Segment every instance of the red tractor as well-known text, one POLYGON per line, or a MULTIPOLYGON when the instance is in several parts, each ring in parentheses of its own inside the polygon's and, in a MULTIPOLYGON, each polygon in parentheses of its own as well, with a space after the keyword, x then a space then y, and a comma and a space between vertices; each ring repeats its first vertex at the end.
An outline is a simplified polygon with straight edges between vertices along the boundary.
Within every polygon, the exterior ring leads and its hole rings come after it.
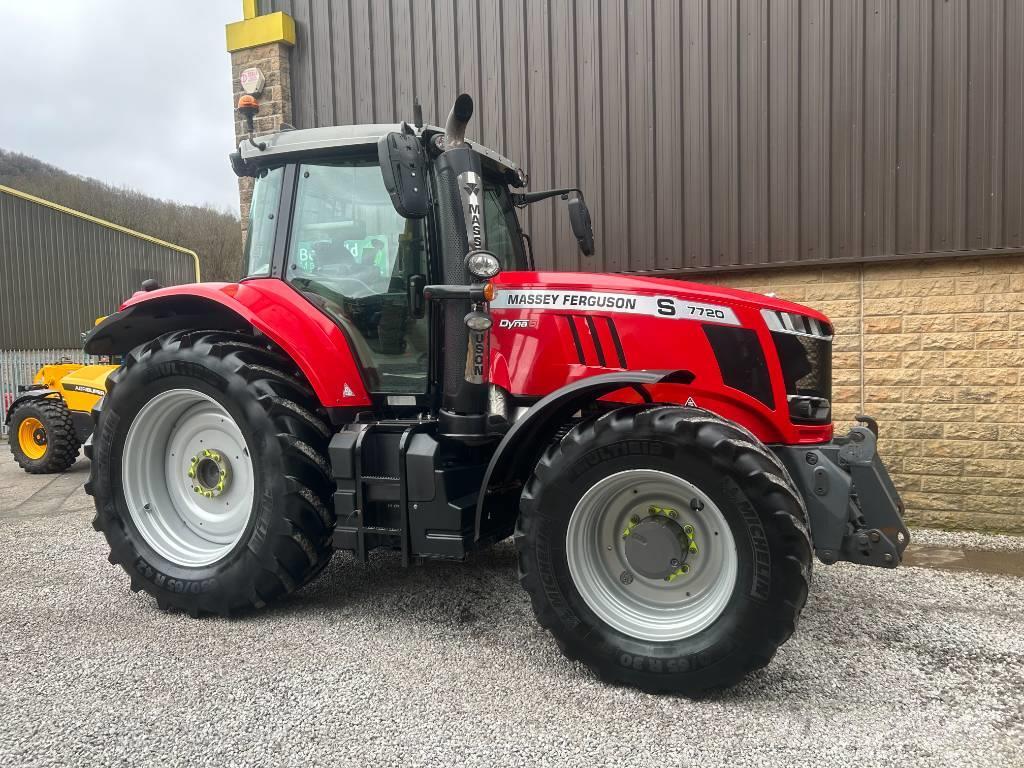
POLYGON ((909 540, 900 499, 876 450, 877 425, 866 417, 844 437, 833 438, 830 372, 832 325, 819 311, 766 296, 670 280, 617 275, 536 271, 515 210, 556 195, 566 198, 572 231, 585 255, 594 249, 589 213, 578 189, 523 192, 527 177, 513 162, 463 137, 473 101, 462 95, 443 129, 409 123, 291 130, 244 141, 231 160, 237 174, 255 179, 246 247, 247 276, 238 283, 143 288, 90 333, 88 353, 125 356, 94 413, 89 491, 114 562, 162 608, 222 616, 270 603, 310 583, 339 548, 364 561, 373 549, 395 550, 404 564, 432 559, 462 560, 473 550, 514 535, 521 580, 539 621, 567 654, 605 678, 651 691, 691 692, 731 684, 767 663, 793 631, 807 597, 813 558, 895 568, 909 540))

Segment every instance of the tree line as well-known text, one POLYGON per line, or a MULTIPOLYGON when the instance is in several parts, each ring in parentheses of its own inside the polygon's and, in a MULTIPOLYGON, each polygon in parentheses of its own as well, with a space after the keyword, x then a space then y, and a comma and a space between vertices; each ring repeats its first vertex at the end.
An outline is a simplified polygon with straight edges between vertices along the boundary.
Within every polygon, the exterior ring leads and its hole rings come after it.
POLYGON ((189 205, 151 197, 133 189, 106 184, 98 180, 73 174, 29 156, 0 149, 0 184, 91 215, 171 243, 193 250, 198 254, 203 279, 208 281, 237 280, 241 273, 242 245, 240 222, 237 216, 206 206, 189 205))

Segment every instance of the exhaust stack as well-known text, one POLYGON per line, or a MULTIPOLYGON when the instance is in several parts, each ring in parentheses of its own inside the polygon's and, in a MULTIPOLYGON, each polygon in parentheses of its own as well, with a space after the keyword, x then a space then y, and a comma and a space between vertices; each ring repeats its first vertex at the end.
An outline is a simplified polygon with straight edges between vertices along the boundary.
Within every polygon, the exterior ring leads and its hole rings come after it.
POLYGON ((445 150, 464 146, 466 128, 474 110, 473 99, 467 94, 463 93, 458 96, 448 117, 445 128, 445 150))
MULTIPOLYGON (((486 233, 484 224, 482 171, 480 158, 465 141, 466 128, 473 113, 473 99, 467 94, 460 94, 456 100, 447 120, 443 142, 438 142, 442 151, 436 161, 440 221, 449 223, 441 233, 444 281, 447 285, 468 287, 481 281, 469 272, 467 257, 486 248, 486 233)), ((465 439, 480 439, 486 437, 489 394, 487 371, 489 360, 488 348, 490 319, 485 311, 486 303, 478 299, 450 298, 444 301, 444 394, 439 419, 442 433, 465 439)))

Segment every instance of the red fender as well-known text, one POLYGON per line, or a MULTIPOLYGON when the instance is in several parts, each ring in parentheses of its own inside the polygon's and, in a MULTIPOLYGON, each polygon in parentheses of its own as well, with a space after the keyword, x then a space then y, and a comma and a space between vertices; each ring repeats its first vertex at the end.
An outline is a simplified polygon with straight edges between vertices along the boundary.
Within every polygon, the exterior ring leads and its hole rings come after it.
MULTIPOLYGON (((110 340, 118 337, 118 326, 129 322, 126 317, 151 304, 160 321, 158 334, 177 329, 173 310, 184 303, 211 302, 229 311, 276 343, 299 367, 314 390, 321 404, 326 407, 369 406, 371 402, 362 374, 345 335, 335 323, 295 290, 282 281, 270 278, 234 283, 207 283, 183 285, 136 293, 121 306, 121 311, 105 320, 90 335, 86 348, 100 353, 122 351, 110 348, 110 340)), ((121 346, 135 346, 130 342, 121 346)))

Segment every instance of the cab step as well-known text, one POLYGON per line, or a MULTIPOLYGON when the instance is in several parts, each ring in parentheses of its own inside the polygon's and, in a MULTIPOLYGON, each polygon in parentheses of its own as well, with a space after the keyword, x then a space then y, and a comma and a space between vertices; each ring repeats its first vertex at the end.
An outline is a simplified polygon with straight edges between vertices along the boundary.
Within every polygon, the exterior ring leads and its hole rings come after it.
POLYGON ((334 497, 337 522, 333 537, 334 548, 352 551, 358 561, 365 562, 367 554, 377 547, 401 551, 403 567, 415 558, 462 560, 474 545, 475 510, 480 483, 490 454, 438 437, 436 420, 392 420, 348 425, 333 437, 329 447, 332 470, 337 487, 334 497))

